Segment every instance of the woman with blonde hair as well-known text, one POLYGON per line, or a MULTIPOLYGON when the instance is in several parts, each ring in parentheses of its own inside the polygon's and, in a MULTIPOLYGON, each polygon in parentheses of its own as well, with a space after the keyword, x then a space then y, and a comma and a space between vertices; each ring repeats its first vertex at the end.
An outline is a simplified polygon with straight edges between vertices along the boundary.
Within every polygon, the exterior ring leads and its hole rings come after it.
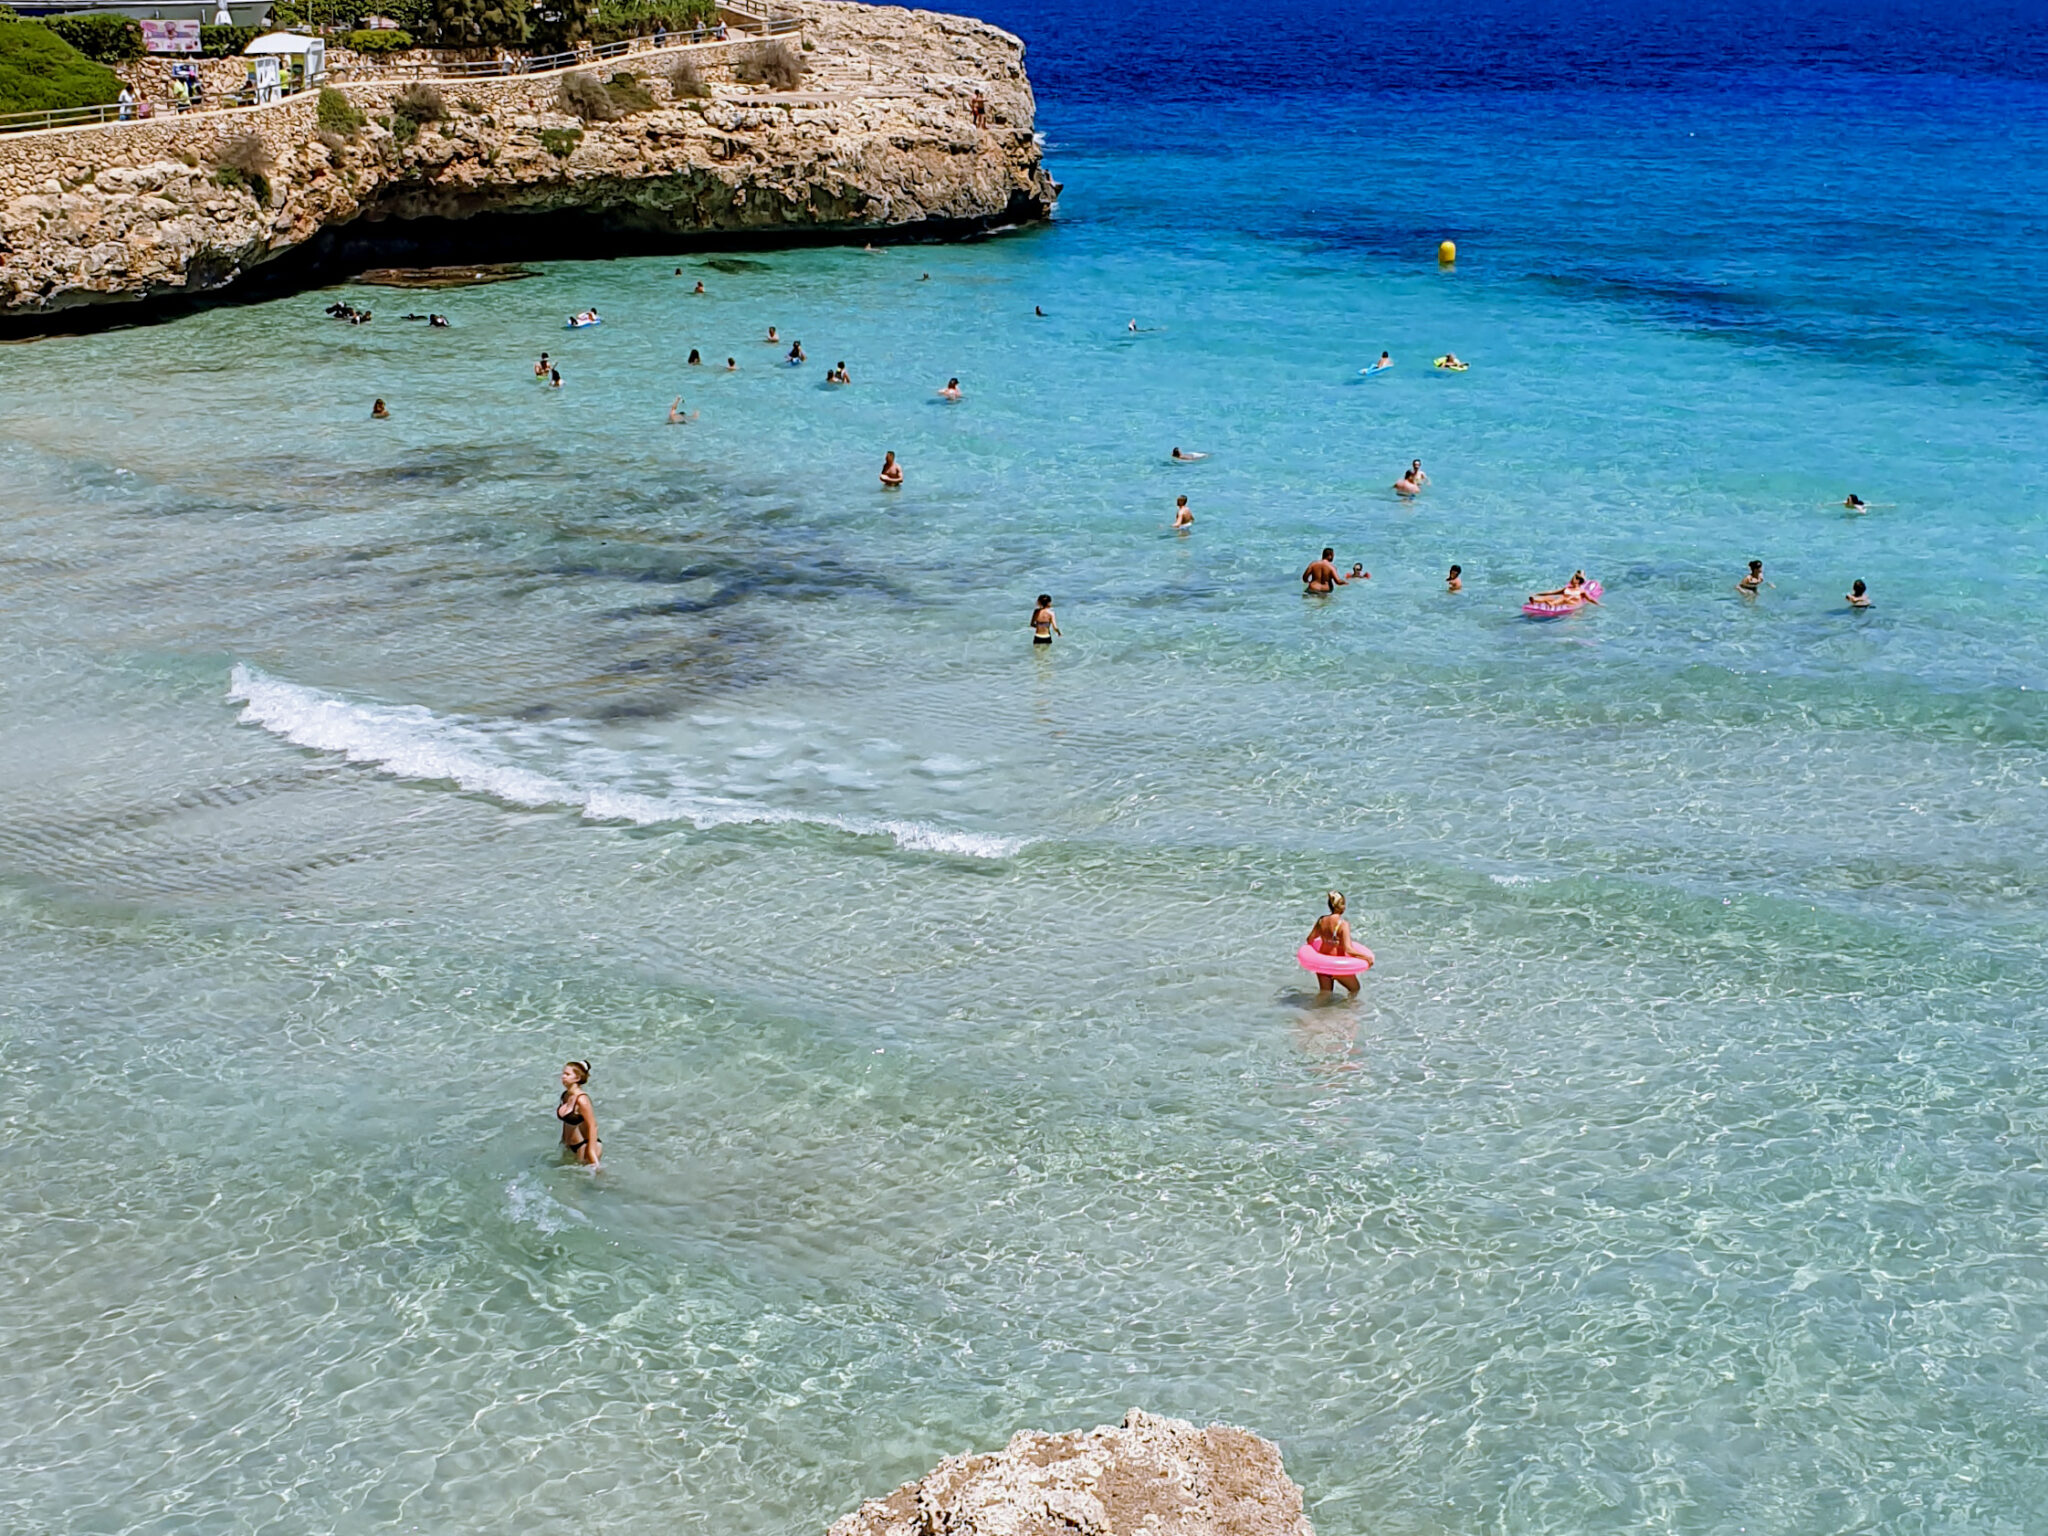
POLYGON ((582 1164, 594 1167, 600 1163, 601 1147, 592 1102, 586 1090, 591 1070, 589 1062, 571 1060, 565 1064, 561 1074, 562 1092, 555 1112, 561 1127, 561 1144, 582 1164))

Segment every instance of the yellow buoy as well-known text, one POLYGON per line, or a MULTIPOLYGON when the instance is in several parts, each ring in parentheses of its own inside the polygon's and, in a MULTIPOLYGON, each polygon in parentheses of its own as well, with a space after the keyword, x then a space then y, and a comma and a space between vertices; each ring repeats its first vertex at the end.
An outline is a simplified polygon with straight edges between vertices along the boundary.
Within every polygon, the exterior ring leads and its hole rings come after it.
POLYGON ((1440 243, 1438 250, 1439 265, 1449 266, 1454 264, 1456 259, 1456 247, 1454 241, 1445 240, 1440 243))

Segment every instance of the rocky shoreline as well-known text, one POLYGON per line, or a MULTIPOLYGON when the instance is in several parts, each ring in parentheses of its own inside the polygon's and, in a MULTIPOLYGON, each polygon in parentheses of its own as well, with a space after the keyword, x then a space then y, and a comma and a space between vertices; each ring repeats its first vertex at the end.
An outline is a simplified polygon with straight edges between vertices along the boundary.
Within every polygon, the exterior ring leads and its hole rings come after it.
POLYGON ((581 73, 586 87, 624 68, 636 77, 612 119, 572 111, 564 74, 431 83, 437 117, 407 121, 397 81, 341 86, 359 121, 342 131, 320 124, 311 94, 272 106, 0 138, 0 333, 24 334, 126 323, 225 298, 255 297, 377 265, 607 256, 743 245, 964 237, 1048 218, 1059 189, 1042 165, 1021 41, 971 18, 830 0, 801 0, 803 80, 792 90, 742 84, 748 41, 638 55, 581 73), (702 84, 672 75, 686 57, 702 84))
POLYGON ((1314 1536, 1299 1487, 1286 1474, 1278 1447, 1245 1429, 1219 1425, 1205 1427, 1132 1409, 1120 1425, 1062 1434, 1018 1433, 1002 1451, 946 1457, 930 1474, 833 1522, 826 1536, 1314 1536))

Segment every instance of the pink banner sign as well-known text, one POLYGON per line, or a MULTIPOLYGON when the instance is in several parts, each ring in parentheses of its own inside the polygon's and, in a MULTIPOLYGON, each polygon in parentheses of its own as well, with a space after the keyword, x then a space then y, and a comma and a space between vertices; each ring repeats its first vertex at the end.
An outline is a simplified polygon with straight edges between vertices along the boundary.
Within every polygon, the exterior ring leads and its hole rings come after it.
POLYGON ((139 24, 142 30, 146 52, 152 54, 197 54, 200 50, 200 23, 196 20, 141 20, 139 24))

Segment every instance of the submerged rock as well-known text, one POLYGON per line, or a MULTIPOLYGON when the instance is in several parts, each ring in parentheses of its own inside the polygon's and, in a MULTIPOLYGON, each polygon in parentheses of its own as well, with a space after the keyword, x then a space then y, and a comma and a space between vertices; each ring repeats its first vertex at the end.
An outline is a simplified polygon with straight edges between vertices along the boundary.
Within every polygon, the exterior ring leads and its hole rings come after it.
POLYGON ((1002 1451, 949 1457, 919 1481, 905 1485, 832 1523, 827 1536, 1313 1536, 1298 1487, 1287 1475, 1277 1446, 1244 1429, 1221 1425, 1205 1427, 1132 1409, 1121 1425, 1057 1434, 1019 1432, 1002 1451))

